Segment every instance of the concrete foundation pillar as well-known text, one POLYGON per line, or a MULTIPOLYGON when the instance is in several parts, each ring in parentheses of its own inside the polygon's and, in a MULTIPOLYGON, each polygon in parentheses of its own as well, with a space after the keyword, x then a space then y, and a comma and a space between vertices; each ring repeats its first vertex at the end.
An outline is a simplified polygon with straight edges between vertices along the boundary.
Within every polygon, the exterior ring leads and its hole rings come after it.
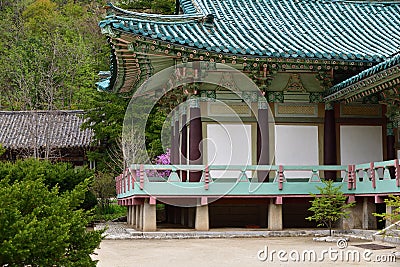
POLYGON ((362 225, 363 229, 377 229, 377 220, 373 213, 376 212, 376 206, 374 202, 369 201, 368 197, 364 197, 363 202, 363 223, 362 225))
POLYGON ((131 206, 132 210, 130 218, 132 219, 130 219, 131 221, 131 225, 135 226, 136 220, 136 206, 132 205, 134 206, 131 206))
MULTIPOLYGON (((385 213, 390 214, 392 214, 395 208, 396 207, 388 206, 386 203, 386 209, 385 213)), ((393 224, 393 222, 387 219, 386 221, 385 219, 385 227, 388 227, 393 224)))
POLYGON ((184 226, 185 226, 187 222, 187 217, 186 219, 187 215, 187 208, 181 208, 181 219, 180 224, 184 226))
POLYGON ((127 209, 127 224, 130 225, 132 224, 131 219, 131 207, 133 206, 128 206, 127 209))
POLYGON ((342 229, 344 230, 357 229, 361 229, 363 226, 363 203, 359 201, 357 203, 356 201, 354 206, 348 209, 349 213, 348 218, 342 218, 340 224, 342 229))
POLYGON ((196 209, 191 207, 189 208, 188 209, 188 219, 187 226, 191 228, 194 228, 195 226, 195 217, 196 209))
POLYGON ((273 199, 271 199, 268 208, 268 229, 271 230, 282 230, 283 228, 283 219, 282 204, 275 204, 273 199))
POLYGON ((208 231, 209 229, 209 216, 208 205, 203 205, 205 206, 198 206, 196 207, 195 224, 195 229, 199 231, 208 231))
POLYGON ((156 205, 153 205, 149 204, 149 199, 145 200, 143 207, 143 231, 145 232, 156 231, 157 226, 156 225, 156 205))
POLYGON ((177 207, 174 207, 174 218, 173 223, 176 224, 180 224, 181 222, 181 208, 177 207))
POLYGON ((143 205, 138 205, 139 211, 138 226, 136 227, 140 230, 144 229, 143 228, 143 205))
POLYGON ((140 211, 140 205, 136 205, 135 208, 136 212, 135 213, 135 227, 138 228, 139 228, 140 211))

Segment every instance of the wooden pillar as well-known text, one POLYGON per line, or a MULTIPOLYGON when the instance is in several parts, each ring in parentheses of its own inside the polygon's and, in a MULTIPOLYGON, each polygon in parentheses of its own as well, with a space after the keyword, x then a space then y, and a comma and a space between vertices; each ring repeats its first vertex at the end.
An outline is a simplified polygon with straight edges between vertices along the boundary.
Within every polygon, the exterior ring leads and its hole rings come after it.
MULTIPOLYGON (((186 107, 183 107, 182 109, 181 122, 181 144, 180 148, 181 152, 180 151, 181 160, 180 164, 185 165, 187 164, 187 122, 186 107)), ((187 179, 187 173, 186 171, 182 171, 181 175, 181 179, 184 183, 187 179)))
MULTIPOLYGON (((202 148, 200 147, 202 139, 202 124, 201 119, 200 106, 198 98, 192 98, 190 101, 190 117, 189 140, 189 163, 192 165, 202 165, 202 148)), ((189 173, 189 182, 196 182, 200 181, 202 173, 201 171, 194 171, 189 173)))
MULTIPOLYGON (((387 160, 391 160, 396 159, 397 155, 396 157, 395 138, 394 131, 392 122, 388 121, 387 124, 386 138, 387 150, 387 160)), ((394 179, 395 177, 395 170, 392 166, 389 170, 391 178, 394 179)))
POLYGON ((179 110, 177 110, 175 111, 174 120, 174 144, 175 146, 173 150, 174 154, 174 162, 171 163, 176 164, 180 164, 180 155, 179 157, 180 151, 180 144, 179 139, 180 141, 179 134, 180 136, 179 129, 179 110))
POLYGON ((173 164, 175 163, 175 151, 176 145, 175 140, 176 142, 175 135, 175 111, 173 111, 171 117, 171 142, 170 159, 170 163, 173 164))
MULTIPOLYGON (((268 108, 268 104, 265 100, 258 102, 258 114, 257 137, 257 165, 269 165, 269 131, 268 108)), ((258 182, 268 182, 268 178, 269 171, 258 171, 257 174, 258 178, 258 182)))
MULTIPOLYGON (((326 103, 325 109, 324 128, 324 165, 337 165, 336 141, 336 129, 335 114, 334 107, 332 103, 326 103)), ((336 175, 337 175, 336 171, 325 171, 325 180, 336 180, 336 175)))

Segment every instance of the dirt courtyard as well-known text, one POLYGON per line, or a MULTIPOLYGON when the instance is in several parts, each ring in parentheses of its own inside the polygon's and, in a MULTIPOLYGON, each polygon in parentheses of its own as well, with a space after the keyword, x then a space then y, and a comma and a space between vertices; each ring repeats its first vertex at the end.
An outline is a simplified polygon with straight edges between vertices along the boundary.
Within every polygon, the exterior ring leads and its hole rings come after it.
POLYGON ((236 238, 214 239, 153 239, 107 240, 103 241, 93 258, 99 260, 97 267, 113 267, 160 266, 165 267, 172 266, 177 267, 216 266, 311 266, 399 266, 400 259, 395 259, 393 252, 400 252, 400 247, 377 250, 365 249, 353 246, 370 242, 357 239, 351 239, 346 248, 341 249, 334 243, 313 241, 311 237, 270 237, 268 238, 236 238))

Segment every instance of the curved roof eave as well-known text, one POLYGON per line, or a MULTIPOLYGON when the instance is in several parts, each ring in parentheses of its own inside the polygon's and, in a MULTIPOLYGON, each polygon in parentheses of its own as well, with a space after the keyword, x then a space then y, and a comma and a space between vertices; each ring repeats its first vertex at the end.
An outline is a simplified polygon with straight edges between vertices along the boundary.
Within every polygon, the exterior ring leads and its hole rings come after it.
POLYGON ((346 61, 360 61, 377 63, 382 61, 395 52, 396 48, 400 45, 400 36, 398 30, 400 26, 400 2, 380 3, 348 1, 298 1, 260 0, 256 2, 241 0, 227 0, 222 2, 217 0, 180 0, 181 4, 189 5, 188 9, 193 13, 169 16, 125 11, 110 4, 113 14, 109 16, 98 25, 103 28, 108 26, 116 30, 177 45, 181 45, 199 49, 206 48, 209 52, 265 57, 300 58, 310 58, 346 61))
POLYGON ((389 69, 397 66, 398 69, 400 69, 400 52, 399 52, 385 61, 365 70, 354 76, 334 86, 327 90, 325 95, 325 100, 334 100, 343 96, 348 93, 355 93, 351 90, 347 90, 352 86, 372 76, 388 70, 389 69), (346 90, 346 93, 342 92, 346 90))

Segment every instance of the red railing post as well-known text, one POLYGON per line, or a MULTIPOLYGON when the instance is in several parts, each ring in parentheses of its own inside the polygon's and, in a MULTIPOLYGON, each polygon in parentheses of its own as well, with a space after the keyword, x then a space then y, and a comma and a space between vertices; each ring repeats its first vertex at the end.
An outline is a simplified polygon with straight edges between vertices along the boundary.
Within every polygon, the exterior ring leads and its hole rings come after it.
POLYGON ((129 168, 128 171, 129 169, 131 179, 132 189, 134 189, 134 184, 136 181, 136 170, 133 170, 129 168))
POLYGON ((281 165, 279 165, 279 169, 278 174, 279 175, 278 186, 279 190, 282 190, 283 188, 283 166, 281 165))
POLYGON ((144 166, 142 163, 140 166, 140 189, 143 190, 144 186, 144 166))
POLYGON ((376 175, 374 167, 374 162, 370 162, 370 174, 372 185, 372 186, 375 190, 376 186, 376 175))
POLYGON ((396 186, 399 187, 400 187, 400 168, 399 159, 395 159, 395 172, 396 186))
POLYGON ((131 181, 128 169, 125 169, 125 173, 127 181, 127 191, 130 191, 130 183, 131 181))
POLYGON ((355 165, 348 165, 348 188, 350 191, 353 187, 354 179, 354 173, 353 166, 355 165))
POLYGON ((204 184, 205 190, 207 190, 209 189, 209 169, 208 164, 205 168, 205 180, 204 178, 205 186, 204 184))

